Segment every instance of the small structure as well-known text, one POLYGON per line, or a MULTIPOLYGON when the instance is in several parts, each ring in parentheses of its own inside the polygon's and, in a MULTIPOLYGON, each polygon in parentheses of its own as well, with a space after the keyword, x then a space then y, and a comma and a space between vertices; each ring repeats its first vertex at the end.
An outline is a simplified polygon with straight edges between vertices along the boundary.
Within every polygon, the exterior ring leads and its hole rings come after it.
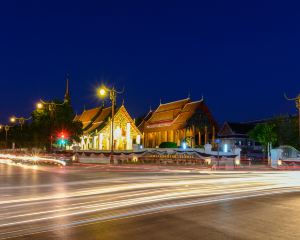
POLYGON ((113 126, 114 132, 114 139, 112 139, 111 134, 112 127, 111 114, 111 107, 99 107, 83 111, 81 115, 76 116, 74 120, 82 122, 83 126, 83 130, 84 134, 81 138, 80 146, 82 150, 111 150, 112 142, 113 141, 115 151, 116 150, 133 150, 133 144, 140 144, 142 134, 136 126, 133 120, 128 113, 124 105, 120 106, 115 113, 113 126))
POLYGON ((257 143, 254 140, 250 139, 248 133, 259 123, 257 122, 240 123, 230 122, 225 122, 221 128, 218 134, 219 137, 221 141, 221 145, 223 146, 226 144, 228 147, 228 149, 233 149, 237 147, 241 148, 243 152, 246 152, 256 150, 260 151, 261 150, 261 146, 257 143))

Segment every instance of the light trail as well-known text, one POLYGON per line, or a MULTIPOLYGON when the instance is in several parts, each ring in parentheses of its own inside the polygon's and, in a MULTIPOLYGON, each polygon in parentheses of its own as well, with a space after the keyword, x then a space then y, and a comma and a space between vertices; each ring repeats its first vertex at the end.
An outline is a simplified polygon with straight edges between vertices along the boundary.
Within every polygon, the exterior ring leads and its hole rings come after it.
MULTIPOLYGON (((61 182, 52 184, 36 184, 21 186, 3 186, 0 182, 0 239, 3 239, 70 227, 102 221, 106 221, 169 210, 198 205, 265 195, 300 191, 300 181, 299 172, 277 172, 261 173, 255 173, 243 174, 239 173, 222 175, 201 175, 192 174, 178 175, 174 174, 148 175, 136 175, 125 177, 61 182)), ((35 170, 26 169, 30 172, 35 170)))
POLYGON ((51 162, 65 166, 66 164, 66 162, 62 160, 57 159, 48 157, 41 157, 37 155, 33 156, 23 155, 5 154, 0 154, 0 163, 5 164, 14 165, 18 164, 13 162, 17 160, 26 163, 33 163, 37 164, 37 163, 46 161, 51 162))

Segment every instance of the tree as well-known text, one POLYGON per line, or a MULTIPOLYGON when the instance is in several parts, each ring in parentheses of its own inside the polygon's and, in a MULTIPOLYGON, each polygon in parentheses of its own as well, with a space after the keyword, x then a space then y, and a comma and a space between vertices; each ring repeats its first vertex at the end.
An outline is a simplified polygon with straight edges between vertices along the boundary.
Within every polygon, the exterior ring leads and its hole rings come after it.
POLYGON ((296 117, 292 116, 283 116, 275 118, 272 122, 275 124, 276 128, 275 129, 277 133, 278 139, 278 145, 288 145, 292 146, 296 148, 299 148, 298 131, 298 120, 296 117))
POLYGON ((264 123, 262 124, 257 124, 254 129, 252 129, 249 133, 250 138, 260 143, 263 147, 264 153, 267 152, 268 143, 269 144, 274 144, 276 143, 278 138, 275 127, 276 127, 275 124, 269 123, 264 123))
POLYGON ((68 133, 68 138, 69 142, 78 141, 80 136, 82 133, 82 123, 73 121, 75 115, 72 108, 71 104, 68 102, 61 102, 55 99, 54 103, 57 104, 54 110, 50 111, 46 106, 44 108, 35 110, 32 114, 32 131, 34 146, 39 147, 45 147, 49 149, 51 147, 51 143, 55 143, 58 137, 59 133, 63 131, 68 133))

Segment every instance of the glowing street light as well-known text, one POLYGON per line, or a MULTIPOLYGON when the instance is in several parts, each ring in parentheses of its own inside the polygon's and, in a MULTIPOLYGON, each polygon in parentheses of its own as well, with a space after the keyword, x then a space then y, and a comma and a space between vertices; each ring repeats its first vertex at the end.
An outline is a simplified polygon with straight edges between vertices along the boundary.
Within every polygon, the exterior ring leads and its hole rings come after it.
POLYGON ((15 123, 16 121, 16 117, 11 117, 10 120, 10 122, 15 123))
POLYGON ((39 109, 43 109, 44 105, 43 107, 43 103, 39 102, 36 104, 36 108, 39 109))
POLYGON ((100 88, 99 93, 101 97, 102 95, 102 97, 106 95, 106 90, 104 88, 100 88))

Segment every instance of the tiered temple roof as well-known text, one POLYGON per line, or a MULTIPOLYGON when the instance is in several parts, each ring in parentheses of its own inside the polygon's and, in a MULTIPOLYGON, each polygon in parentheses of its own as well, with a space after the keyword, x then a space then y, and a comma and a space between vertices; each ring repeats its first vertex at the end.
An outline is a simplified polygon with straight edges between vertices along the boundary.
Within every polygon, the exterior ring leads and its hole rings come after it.
POLYGON ((78 121, 82 122, 83 126, 83 130, 84 130, 91 125, 94 120, 100 113, 102 109, 99 107, 91 109, 87 110, 84 110, 82 114, 78 116, 76 116, 74 120, 76 119, 78 121))
MULTIPOLYGON (((112 111, 112 107, 105 107, 107 108, 102 107, 98 107, 96 108, 91 109, 87 110, 84 110, 81 115, 76 115, 74 119, 74 121, 78 121, 82 122, 83 126, 83 130, 84 134, 89 134, 95 131, 96 130, 100 130, 104 128, 107 124, 110 119, 112 111)), ((122 113, 126 115, 128 120, 133 122, 132 118, 130 116, 124 106, 123 105, 115 110, 115 117, 116 117, 119 111, 122 110, 122 113)), ((140 133, 138 128, 134 125, 135 130, 140 133)))
POLYGON ((85 135, 86 133, 90 133, 99 128, 101 128, 101 125, 107 121, 111 115, 111 112, 112 108, 110 107, 106 107, 108 108, 101 108, 101 110, 99 114, 98 113, 95 119, 89 128, 88 128, 84 131, 85 135))
POLYGON ((202 99, 198 101, 191 101, 190 98, 180 100, 164 104, 160 104, 156 110, 152 112, 147 115, 148 119, 144 119, 138 127, 144 132, 161 131, 171 130, 175 130, 185 128, 188 120, 193 116, 195 112, 199 109, 206 113, 210 121, 216 126, 216 124, 209 110, 202 99), (150 118, 149 114, 151 114, 150 118))
POLYGON ((83 126, 83 129, 84 133, 87 133, 92 131, 99 127, 110 114, 111 112, 111 107, 105 108, 101 107, 97 107, 97 108, 90 109, 88 110, 84 110, 81 115, 76 115, 74 119, 74 121, 78 121, 82 122, 83 126))

